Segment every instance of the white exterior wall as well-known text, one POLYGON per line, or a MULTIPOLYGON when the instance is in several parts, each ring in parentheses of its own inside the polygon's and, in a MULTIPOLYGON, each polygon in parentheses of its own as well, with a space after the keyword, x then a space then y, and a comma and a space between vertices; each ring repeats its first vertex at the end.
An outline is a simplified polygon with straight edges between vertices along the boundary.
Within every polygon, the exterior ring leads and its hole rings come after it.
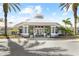
MULTIPOLYGON (((52 37, 58 36, 59 33, 56 33, 56 26, 51 26, 51 33, 50 33, 52 37)), ((23 36, 28 36, 29 35, 28 29, 29 29, 28 27, 30 26, 27 25, 27 26, 23 26, 23 33, 22 33, 23 36), (26 33, 25 33, 25 30, 26 30, 26 33), (26 29, 24 28, 27 27, 26 29)), ((35 30, 35 28, 33 28, 33 31, 34 31, 34 37, 36 34, 37 31, 35 30)), ((39 30, 40 30, 40 29, 39 30)), ((45 33, 44 33, 45 34, 45 33)), ((44 36, 45 36, 45 35, 44 36)))
POLYGON ((58 35, 58 33, 56 33, 56 26, 51 26, 51 37, 59 36, 58 35), (53 33, 53 31, 54 31, 54 32, 53 33))
POLYGON ((28 28, 29 30, 28 26, 27 24, 27 26, 23 26, 21 35, 25 37, 28 37, 29 35, 28 28), (26 27, 26 28, 25 29, 25 27, 26 27), (25 33, 25 31, 26 31, 26 32, 25 33))
POLYGON ((25 32, 24 25, 22 28, 22 33, 24 33, 25 32))
MULTIPOLYGON (((22 28, 22 34, 23 36, 28 36, 29 35, 29 32, 28 31, 29 31, 29 26, 32 26, 28 24, 25 24, 25 25, 21 25, 23 28, 22 28), (25 32, 26 29, 26 32, 25 32), (25 27, 27 27, 25 28, 25 27), (28 25, 29 25, 29 26, 28 25)), ((51 34, 51 36, 55 36, 58 35, 59 33, 56 33, 56 28, 57 28, 57 25, 47 25, 47 26, 51 26, 51 33, 50 34, 51 34)), ((46 26, 44 22, 44 25, 41 24, 40 25, 36 24, 34 26, 46 26)), ((37 31, 35 30, 35 28, 33 28, 33 31, 34 31, 34 35, 36 35, 36 33, 37 31)), ((46 33, 43 33, 45 37, 46 33)), ((42 31, 45 32, 44 29, 42 31)), ((41 31, 40 29, 39 30, 41 31)), ((46 23, 47 24, 47 23, 46 23)), ((33 25, 32 25, 33 26, 33 25)))
POLYGON ((51 33, 54 33, 55 33, 56 26, 51 26, 51 33), (54 32, 53 32, 53 31, 54 31, 54 32))

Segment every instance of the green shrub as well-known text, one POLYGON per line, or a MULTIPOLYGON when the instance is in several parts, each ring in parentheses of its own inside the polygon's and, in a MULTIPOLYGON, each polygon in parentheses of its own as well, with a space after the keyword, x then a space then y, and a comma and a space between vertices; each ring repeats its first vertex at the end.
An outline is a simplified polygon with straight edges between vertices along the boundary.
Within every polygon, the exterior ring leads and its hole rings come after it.
POLYGON ((73 32, 73 30, 67 27, 68 28, 60 27, 59 30, 61 30, 62 33, 66 35, 74 35, 73 32))

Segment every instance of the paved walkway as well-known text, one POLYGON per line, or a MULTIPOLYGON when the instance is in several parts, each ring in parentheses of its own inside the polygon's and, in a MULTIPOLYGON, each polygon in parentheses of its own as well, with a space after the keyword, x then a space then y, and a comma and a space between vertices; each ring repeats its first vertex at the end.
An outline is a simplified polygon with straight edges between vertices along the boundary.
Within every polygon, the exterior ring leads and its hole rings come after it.
POLYGON ((64 55, 69 56, 70 55, 74 56, 79 55, 79 39, 77 39, 71 40, 73 39, 67 40, 63 40, 59 39, 59 40, 52 38, 54 39, 51 38, 50 40, 49 38, 45 39, 47 38, 34 38, 34 40, 29 40, 27 37, 26 39, 24 38, 19 39, 21 40, 20 44, 17 39, 10 39, 12 40, 8 42, 6 39, 2 39, 2 41, 0 38, 0 49, 1 47, 0 51, 0 55, 6 55, 11 56, 9 55, 18 56, 22 56, 20 55, 27 56, 33 56, 31 55, 36 56, 45 56, 43 55, 47 56, 45 55, 52 56, 56 55, 59 56, 57 55, 61 56, 64 55), (47 39, 48 39, 49 39, 48 41, 47 39))

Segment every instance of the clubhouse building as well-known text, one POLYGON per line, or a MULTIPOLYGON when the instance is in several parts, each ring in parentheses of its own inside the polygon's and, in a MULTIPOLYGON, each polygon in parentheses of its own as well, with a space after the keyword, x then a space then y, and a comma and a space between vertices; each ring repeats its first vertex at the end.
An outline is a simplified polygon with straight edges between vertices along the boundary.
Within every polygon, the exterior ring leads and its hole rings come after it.
POLYGON ((60 33, 61 35, 61 31, 57 29, 61 26, 61 25, 55 22, 50 22, 48 19, 48 21, 43 17, 44 16, 40 14, 36 14, 32 19, 28 19, 28 21, 22 22, 18 24, 15 25, 15 27, 17 27, 19 31, 19 33, 21 36, 28 37, 54 37, 59 35, 60 33))

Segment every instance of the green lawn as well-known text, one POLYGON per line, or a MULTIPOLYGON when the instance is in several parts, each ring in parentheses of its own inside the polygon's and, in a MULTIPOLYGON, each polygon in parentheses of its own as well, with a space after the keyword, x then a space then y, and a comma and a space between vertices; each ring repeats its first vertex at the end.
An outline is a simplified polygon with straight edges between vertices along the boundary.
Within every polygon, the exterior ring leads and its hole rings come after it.
MULTIPOLYGON (((75 36, 63 36, 55 37, 55 39, 74 39, 79 38, 79 35, 75 36)), ((7 35, 11 38, 19 38, 21 36, 15 35, 7 35)), ((0 39, 5 39, 6 37, 4 35, 0 35, 0 39)), ((40 38, 40 37, 39 36, 39 38, 40 38)))
MULTIPOLYGON (((18 36, 14 35, 7 35, 11 38, 18 38, 18 36)), ((7 38, 3 35, 0 35, 0 39, 2 39, 7 38)))

